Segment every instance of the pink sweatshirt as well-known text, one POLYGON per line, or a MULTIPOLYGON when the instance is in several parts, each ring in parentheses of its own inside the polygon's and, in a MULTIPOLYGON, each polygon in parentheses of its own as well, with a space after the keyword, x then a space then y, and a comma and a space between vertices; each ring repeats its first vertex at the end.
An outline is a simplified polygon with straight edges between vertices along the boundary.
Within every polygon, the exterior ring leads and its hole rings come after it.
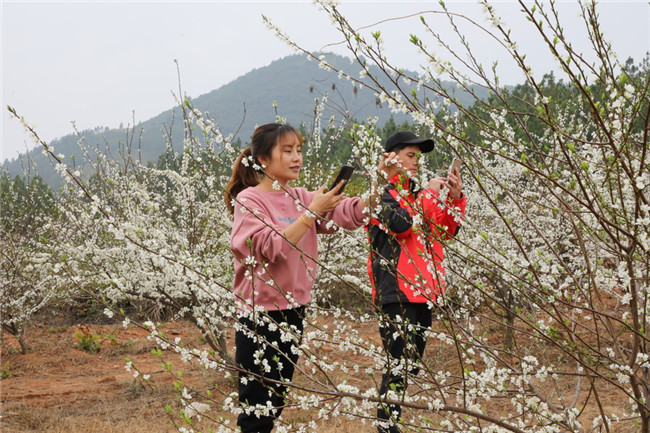
MULTIPOLYGON (((317 257, 317 233, 332 233, 336 228, 325 228, 326 223, 314 224, 297 244, 298 249, 282 236, 281 232, 302 214, 311 202, 315 193, 302 188, 287 187, 287 191, 269 192, 250 186, 238 195, 235 207, 230 247, 235 256, 234 265, 235 270, 234 293, 241 308, 249 310, 256 306, 260 306, 267 310, 280 310, 292 308, 308 303, 311 298, 311 291, 318 268, 317 257)), ((340 204, 327 217, 343 228, 350 229, 362 226, 365 215, 361 212, 360 199, 344 197, 340 204)))

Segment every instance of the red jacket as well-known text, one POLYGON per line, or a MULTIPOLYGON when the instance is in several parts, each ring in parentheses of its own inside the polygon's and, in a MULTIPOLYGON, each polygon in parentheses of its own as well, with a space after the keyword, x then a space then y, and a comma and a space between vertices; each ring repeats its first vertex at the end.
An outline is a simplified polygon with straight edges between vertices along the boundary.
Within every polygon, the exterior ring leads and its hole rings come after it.
POLYGON ((399 191, 395 186, 400 177, 396 175, 386 187, 382 197, 382 209, 379 215, 366 226, 371 247, 368 263, 368 270, 373 291, 373 303, 380 305, 398 302, 424 303, 429 300, 436 302, 436 295, 445 292, 444 269, 442 263, 444 256, 442 241, 456 235, 460 228, 460 221, 448 208, 456 208, 462 219, 465 215, 466 200, 464 196, 454 200, 448 197, 445 204, 441 203, 439 196, 433 189, 416 190, 412 182, 407 179, 400 195, 399 191))

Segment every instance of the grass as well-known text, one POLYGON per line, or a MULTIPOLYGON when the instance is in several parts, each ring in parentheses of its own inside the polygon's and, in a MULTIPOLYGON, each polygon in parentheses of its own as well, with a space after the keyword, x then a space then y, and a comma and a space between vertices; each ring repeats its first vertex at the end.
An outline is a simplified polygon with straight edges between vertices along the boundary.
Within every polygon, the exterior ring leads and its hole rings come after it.
POLYGON ((177 431, 170 423, 161 410, 158 399, 151 396, 143 396, 133 400, 126 400, 118 394, 113 397, 91 402, 80 401, 75 405, 65 405, 61 407, 49 408, 26 408, 15 415, 2 422, 2 433, 22 433, 39 431, 53 433, 83 432, 88 433, 117 433, 173 432, 177 431))

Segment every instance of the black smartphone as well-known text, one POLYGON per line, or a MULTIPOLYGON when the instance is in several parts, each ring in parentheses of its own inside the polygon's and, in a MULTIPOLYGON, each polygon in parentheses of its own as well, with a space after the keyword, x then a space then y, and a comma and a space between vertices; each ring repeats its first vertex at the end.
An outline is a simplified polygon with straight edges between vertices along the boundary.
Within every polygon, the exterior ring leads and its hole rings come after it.
POLYGON ((344 188, 351 176, 354 170, 354 167, 346 165, 343 165, 339 171, 335 179, 331 185, 328 191, 330 191, 336 187, 341 180, 344 180, 345 182, 341 187, 338 192, 339 195, 343 192, 344 188))

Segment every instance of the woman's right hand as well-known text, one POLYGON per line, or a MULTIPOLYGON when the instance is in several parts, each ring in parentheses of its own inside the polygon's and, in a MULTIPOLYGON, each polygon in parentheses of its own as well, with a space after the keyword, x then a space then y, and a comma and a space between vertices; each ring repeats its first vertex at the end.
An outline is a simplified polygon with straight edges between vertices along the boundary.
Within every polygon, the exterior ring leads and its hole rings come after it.
POLYGON ((325 186, 320 187, 316 192, 308 209, 315 214, 320 215, 327 213, 334 210, 342 200, 343 194, 339 194, 338 192, 345 181, 342 180, 336 187, 329 191, 327 191, 327 187, 325 186))

